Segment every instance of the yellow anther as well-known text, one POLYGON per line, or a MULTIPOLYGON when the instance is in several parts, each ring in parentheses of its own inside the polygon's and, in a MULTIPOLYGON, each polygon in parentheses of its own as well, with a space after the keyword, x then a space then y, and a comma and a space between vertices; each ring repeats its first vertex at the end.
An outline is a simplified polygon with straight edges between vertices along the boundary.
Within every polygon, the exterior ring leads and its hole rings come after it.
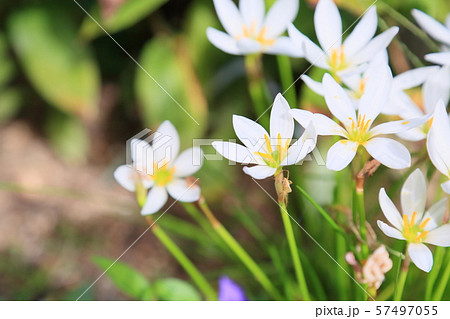
POLYGON ((429 232, 424 230, 424 229, 428 223, 431 219, 432 218, 428 218, 424 220, 419 224, 421 225, 416 225, 415 222, 417 216, 417 212, 413 212, 411 216, 411 218, 408 222, 408 217, 407 215, 403 215, 403 235, 405 239, 409 242, 416 243, 420 243, 424 240, 428 233, 429 232))
POLYGON ((243 38, 247 38, 252 39, 260 43, 261 45, 266 46, 271 46, 275 43, 275 39, 268 39, 266 36, 267 31, 267 27, 262 27, 258 33, 256 22, 252 21, 250 28, 246 25, 245 24, 242 28, 242 34, 235 37, 237 41, 243 38))
POLYGON ((287 151, 289 147, 291 139, 287 139, 283 146, 282 138, 280 133, 278 133, 276 139, 276 151, 273 150, 269 136, 266 134, 264 135, 266 152, 254 152, 254 154, 258 155, 263 158, 266 164, 271 167, 279 167, 281 163, 287 155, 287 151))
POLYGON ((329 64, 332 70, 336 72, 341 70, 345 68, 347 63, 346 64, 346 59, 344 47, 343 45, 339 47, 331 49, 331 52, 329 60, 329 64))

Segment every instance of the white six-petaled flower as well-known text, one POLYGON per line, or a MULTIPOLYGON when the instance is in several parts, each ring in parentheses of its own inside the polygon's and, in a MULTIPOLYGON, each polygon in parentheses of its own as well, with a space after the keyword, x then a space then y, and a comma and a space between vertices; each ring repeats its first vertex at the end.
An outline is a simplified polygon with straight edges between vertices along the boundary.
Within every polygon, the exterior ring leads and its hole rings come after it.
POLYGON ((392 227, 383 222, 378 220, 378 226, 387 236, 408 241, 408 252, 412 261, 417 267, 426 272, 431 270, 433 263, 433 257, 431 251, 424 243, 445 247, 450 246, 450 224, 446 224, 442 225, 447 203, 447 199, 445 198, 435 204, 425 211, 426 203, 426 181, 420 169, 416 169, 408 178, 403 186, 401 193, 401 199, 402 215, 397 209, 394 204, 387 195, 383 187, 380 191, 379 196, 380 206, 386 218, 394 227, 392 227))
POLYGON ((286 30, 287 26, 296 18, 299 7, 299 0, 277 0, 266 14, 265 9, 264 0, 240 0, 238 9, 232 0, 214 0, 214 5, 218 16, 226 32, 219 31, 211 27, 207 29, 207 37, 211 43, 224 52, 235 55, 245 55, 257 53, 277 54, 301 57, 300 53, 295 51, 292 46, 289 38, 285 36, 281 36, 286 30))
POLYGON ((314 149, 316 144, 316 136, 313 125, 307 125, 305 130, 300 138, 291 145, 294 132, 294 120, 290 112, 290 108, 288 103, 282 95, 278 94, 275 99, 270 116, 270 134, 259 124, 251 120, 241 116, 233 115, 233 126, 237 136, 245 146, 230 142, 216 141, 212 143, 213 147, 223 156, 232 161, 244 164, 255 164, 255 166, 243 168, 244 172, 256 179, 263 179, 275 175, 281 171, 282 167, 286 166, 293 165, 304 159, 308 153, 314 149))
POLYGON ((133 140, 131 144, 131 156, 133 161, 133 165, 122 165, 117 168, 114 173, 114 177, 119 184, 128 190, 134 192, 140 187, 150 190, 141 211, 141 215, 147 215, 155 213, 163 207, 168 198, 168 194, 176 200, 184 202, 190 202, 197 201, 200 196, 200 187, 194 183, 188 182, 185 177, 190 176, 199 170, 202 164, 203 157, 202 150, 198 147, 194 147, 186 150, 179 154, 180 142, 178 134, 174 126, 169 121, 165 121, 160 126, 155 133, 151 145, 145 141, 141 140, 133 140))
MULTIPOLYGON (((326 165, 331 170, 340 171, 350 164, 357 152, 359 146, 363 146, 371 156, 385 166, 395 169, 401 169, 411 166, 411 157, 407 148, 400 143, 392 139, 380 136, 380 135, 393 134, 410 129, 419 125, 426 121, 426 117, 406 121, 402 120, 383 123, 373 127, 374 121, 383 109, 391 91, 392 75, 388 64, 378 66, 367 83, 359 103, 358 112, 356 112, 353 103, 346 92, 333 78, 330 74, 325 74, 322 82, 324 89, 325 99, 331 114, 341 122, 342 126, 323 114, 313 114, 312 118, 317 134, 322 135, 340 136, 344 138, 334 144, 328 151, 326 165)), ((299 123, 308 123, 311 119, 308 113, 303 110, 293 109, 292 114, 299 123)))
POLYGON ((316 8, 314 16, 314 23, 317 37, 320 44, 320 47, 315 44, 307 37, 295 28, 292 24, 288 26, 289 35, 297 49, 304 54, 305 58, 312 64, 323 69, 329 70, 335 76, 341 78, 353 74, 358 74, 362 72, 366 66, 366 63, 370 61, 379 53, 384 51, 398 31, 398 27, 393 27, 374 37, 377 27, 377 18, 376 7, 372 6, 364 15, 349 36, 342 43, 342 23, 339 11, 335 3, 331 0, 320 0, 316 8))
POLYGON ((449 180, 441 185, 442 189, 448 194, 450 194, 450 120, 448 114, 447 116, 446 108, 442 100, 438 102, 435 110, 431 127, 428 133, 427 142, 427 148, 430 159, 434 165, 442 174, 446 176, 449 180))

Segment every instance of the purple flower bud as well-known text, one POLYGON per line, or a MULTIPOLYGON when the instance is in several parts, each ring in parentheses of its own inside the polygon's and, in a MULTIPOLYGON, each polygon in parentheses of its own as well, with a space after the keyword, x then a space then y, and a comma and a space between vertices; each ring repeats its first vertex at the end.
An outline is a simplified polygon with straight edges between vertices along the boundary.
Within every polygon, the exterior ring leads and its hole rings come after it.
POLYGON ((247 299, 246 300, 245 294, 242 288, 236 283, 226 276, 221 276, 218 281, 219 285, 218 300, 221 301, 246 301, 247 299))

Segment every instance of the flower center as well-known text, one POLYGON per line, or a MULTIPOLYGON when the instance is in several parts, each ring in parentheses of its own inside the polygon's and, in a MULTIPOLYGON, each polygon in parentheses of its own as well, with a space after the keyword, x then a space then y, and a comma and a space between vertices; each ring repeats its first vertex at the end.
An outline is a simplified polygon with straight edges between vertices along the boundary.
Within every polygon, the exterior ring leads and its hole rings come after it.
POLYGON ((275 43, 275 39, 269 39, 266 37, 267 29, 265 26, 258 30, 255 22, 252 22, 250 26, 244 25, 242 31, 242 35, 237 36, 235 40, 239 40, 243 38, 249 38, 254 40, 260 43, 261 45, 266 46, 271 46, 275 43))
POLYGON ((277 142, 275 151, 273 149, 269 137, 267 134, 264 135, 266 152, 265 153, 261 152, 255 152, 255 154, 262 157, 267 166, 274 168, 278 168, 284 159, 287 155, 287 151, 289 147, 291 139, 287 139, 283 146, 282 140, 280 132, 277 137, 277 142))
POLYGON ((423 242, 424 239, 428 233, 429 232, 424 230, 424 229, 428 223, 431 219, 432 218, 428 218, 424 220, 418 225, 414 222, 418 213, 414 212, 413 213, 411 217, 411 219, 408 223, 408 216, 404 214, 403 217, 403 235, 406 240, 411 243, 419 243, 423 242))
POLYGON ((361 78, 358 85, 357 90, 356 90, 352 92, 354 97, 357 99, 360 99, 364 93, 366 84, 366 79, 362 78, 361 78))
POLYGON ((349 140, 362 144, 368 140, 371 136, 371 134, 369 131, 370 125, 372 120, 366 120, 366 116, 364 114, 363 116, 359 115, 356 124, 354 119, 350 117, 348 118, 351 122, 351 126, 347 130, 347 136, 349 140))
POLYGON ((344 45, 339 46, 341 47, 331 49, 331 53, 328 59, 328 63, 330 67, 332 72, 336 72, 346 68, 347 66, 346 58, 344 49, 344 45))
POLYGON ((153 163, 153 174, 148 176, 152 179, 153 179, 156 185, 161 187, 166 185, 172 181, 174 172, 175 172, 175 167, 173 167, 169 169, 167 163, 160 167, 159 168, 157 163, 153 163))

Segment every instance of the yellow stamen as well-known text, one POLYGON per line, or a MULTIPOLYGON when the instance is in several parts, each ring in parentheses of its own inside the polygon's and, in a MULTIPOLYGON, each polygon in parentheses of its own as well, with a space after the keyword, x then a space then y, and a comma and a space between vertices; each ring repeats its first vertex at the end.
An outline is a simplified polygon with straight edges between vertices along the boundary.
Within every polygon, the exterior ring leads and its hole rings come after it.
POLYGON ((428 231, 423 231, 421 234, 416 237, 416 242, 419 242, 425 238, 428 233, 428 231))
POLYGON ((254 40, 260 43, 261 45, 266 46, 271 46, 275 43, 275 39, 268 39, 266 36, 267 31, 267 27, 262 27, 258 33, 256 22, 252 21, 250 28, 246 25, 245 24, 242 28, 242 34, 235 37, 237 41, 243 38, 249 38, 254 40))
POLYGON ((409 227, 410 226, 411 229, 415 224, 415 220, 417 213, 414 211, 411 217, 410 223, 409 227))
POLYGON ((267 148, 267 150, 270 152, 268 153, 272 153, 273 152, 270 140, 268 135, 266 133, 264 136, 267 148))
POLYGON ((408 219, 407 215, 403 215, 404 232, 405 237, 409 237, 409 230, 408 219))
POLYGON ((277 138, 277 149, 280 153, 282 148, 281 141, 281 135, 282 134, 278 133, 277 138))
POLYGON ((422 229, 424 229, 431 219, 430 217, 425 220, 423 221, 422 222, 419 227, 422 229))

